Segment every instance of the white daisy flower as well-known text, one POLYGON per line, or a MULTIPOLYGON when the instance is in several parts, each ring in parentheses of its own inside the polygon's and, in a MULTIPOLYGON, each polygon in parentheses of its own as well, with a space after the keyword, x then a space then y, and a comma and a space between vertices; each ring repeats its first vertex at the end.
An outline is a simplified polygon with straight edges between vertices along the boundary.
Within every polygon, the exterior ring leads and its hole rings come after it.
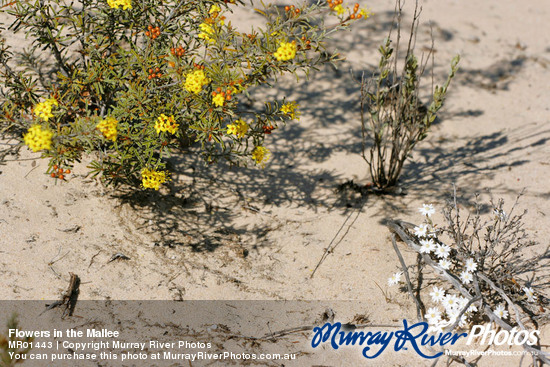
POLYGON ((429 253, 436 249, 436 245, 432 239, 421 239, 420 242, 421 246, 420 251, 420 253, 429 253))
POLYGON ((427 319, 429 324, 437 324, 441 319, 441 311, 437 308, 436 307, 428 309, 427 313, 425 316, 426 320, 427 319))
POLYGON ((442 288, 434 287, 433 288, 431 293, 430 291, 430 296, 432 297, 432 301, 436 303, 438 303, 444 300, 445 296, 445 292, 442 288))
POLYGON ((460 312, 460 310, 456 308, 452 308, 448 310, 446 310, 447 315, 449 319, 449 324, 451 324, 451 325, 455 323, 460 312))
POLYGON ((423 204, 421 208, 419 208, 419 212, 423 215, 425 215, 429 217, 435 213, 435 210, 432 204, 423 204))
POLYGON ((450 295, 446 295, 442 301, 442 305, 443 305, 448 313, 456 309, 458 305, 458 299, 456 295, 452 295, 448 294, 450 295))
POLYGON ((534 290, 530 287, 524 287, 523 290, 527 297, 529 302, 534 302, 536 301, 536 297, 534 293, 534 290))
POLYGON ((451 263, 448 259, 443 259, 439 261, 439 265, 445 270, 448 270, 452 264, 451 263))
POLYGON ((473 258, 470 258, 466 260, 466 270, 469 272, 473 272, 477 269, 477 265, 474 260, 473 258))
POLYGON ((425 237, 427 233, 428 228, 427 224, 421 224, 421 225, 414 227, 414 232, 415 236, 420 237, 425 237))
POLYGON ((446 258, 449 256, 451 248, 447 245, 443 244, 444 245, 437 245, 437 247, 435 250, 435 254, 440 258, 446 258))
POLYGON ((468 272, 466 270, 461 273, 460 278, 463 284, 468 284, 472 282, 473 281, 473 277, 472 273, 468 272))
POLYGON ((402 272, 398 272, 394 274, 388 280, 388 285, 391 286, 398 284, 400 282, 402 274, 403 274, 402 272))
POLYGON ((506 310, 505 309, 504 305, 500 304, 493 310, 493 311, 495 315, 501 319, 505 319, 508 318, 508 311, 506 310))

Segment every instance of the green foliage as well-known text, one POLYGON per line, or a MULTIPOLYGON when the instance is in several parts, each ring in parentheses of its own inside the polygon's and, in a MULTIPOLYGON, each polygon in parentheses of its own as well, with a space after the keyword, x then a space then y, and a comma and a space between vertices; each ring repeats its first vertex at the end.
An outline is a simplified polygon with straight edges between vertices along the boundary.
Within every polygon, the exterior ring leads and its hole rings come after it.
POLYGON ((429 130, 444 102, 449 85, 458 70, 459 55, 455 56, 451 62, 451 70, 443 86, 435 86, 432 92, 432 100, 427 108, 419 99, 422 79, 427 63, 430 59, 433 49, 420 62, 414 52, 414 48, 419 14, 416 9, 410 33, 402 71, 398 67, 402 3, 398 2, 398 32, 397 47, 393 47, 389 36, 379 48, 381 56, 377 71, 370 79, 361 81, 361 115, 363 146, 363 157, 368 163, 373 184, 379 189, 384 190, 396 185, 401 174, 404 163, 417 143, 426 138, 429 130), (372 143, 367 152, 367 143, 372 143))
POLYGON ((245 163, 251 159, 262 166, 269 155, 254 155, 263 145, 265 136, 297 115, 284 100, 266 101, 264 110, 252 110, 244 105, 252 88, 276 82, 276 76, 283 73, 308 72, 322 62, 333 61, 333 57, 326 58, 323 43, 331 33, 350 24, 350 18, 342 18, 330 29, 323 25, 322 16, 330 12, 329 6, 319 4, 284 10, 270 6, 256 11, 265 16, 266 24, 247 33, 238 32, 225 16, 241 4, 227 1, 85 0, 76 3, 60 0, 13 1, 0 9, 13 17, 9 31, 23 32, 33 45, 21 54, 14 54, 3 42, 0 46, 1 109, 0 124, 2 131, 25 133, 31 126, 41 125, 34 133, 24 135, 26 144, 51 160, 47 174, 63 179, 70 167, 86 153, 95 153, 96 158, 90 166, 94 174, 101 174, 106 184, 137 183, 142 179, 144 187, 158 188, 166 176, 151 176, 148 183, 143 176, 144 169, 164 175, 165 159, 181 145, 193 141, 199 143, 207 163, 211 163, 223 158, 234 164, 245 163), (241 134, 234 133, 233 127, 241 125, 241 134))

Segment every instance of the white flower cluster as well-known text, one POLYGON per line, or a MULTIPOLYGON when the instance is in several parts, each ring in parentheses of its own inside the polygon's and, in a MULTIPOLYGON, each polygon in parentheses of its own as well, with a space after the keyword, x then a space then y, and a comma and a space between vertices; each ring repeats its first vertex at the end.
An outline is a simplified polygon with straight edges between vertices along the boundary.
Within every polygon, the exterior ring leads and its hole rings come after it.
POLYGON ((414 233, 419 239, 421 247, 420 248, 420 253, 428 254, 433 253, 440 259, 439 264, 443 269, 448 270, 452 264, 448 259, 451 249, 448 245, 434 242, 437 236, 430 218, 435 212, 435 210, 432 204, 424 204, 419 210, 421 214, 426 216, 427 222, 418 226, 414 227, 414 233))
MULTIPOLYGON (((443 313, 438 306, 428 309, 425 317, 431 326, 430 329, 431 332, 442 332, 444 328, 455 324, 461 311, 465 308, 469 301, 465 297, 448 294, 441 288, 433 287, 432 291, 430 294, 434 303, 441 304, 444 309, 443 313)), ((472 303, 460 318, 457 326, 461 327, 465 326, 470 315, 477 311, 477 307, 472 303)))
MULTIPOLYGON (((460 295, 448 294, 443 288, 433 287, 431 294, 432 301, 440 306, 433 307, 428 309, 425 317, 430 325, 430 332, 442 332, 446 327, 454 325, 458 321, 458 326, 463 327, 467 325, 468 320, 474 313, 478 311, 475 304, 471 304, 463 314, 458 318, 461 312, 469 303, 468 299, 460 295), (442 306, 443 310, 439 307, 442 306)), ((449 258, 451 250, 449 246, 437 241, 436 231, 430 217, 436 212, 432 204, 424 204, 418 211, 426 217, 426 223, 414 227, 414 235, 418 238, 420 246, 419 252, 423 254, 434 254, 439 260, 438 265, 445 270, 449 270, 452 264, 449 258)), ((474 279, 474 272, 479 268, 474 258, 468 258, 463 265, 463 270, 460 274, 460 279, 463 284, 470 284, 474 279)), ((498 317, 502 319, 508 318, 509 314, 504 304, 499 304, 494 308, 493 313, 498 317)), ((523 291, 529 302, 535 302, 537 298, 532 288, 524 287, 523 291)), ((397 285, 401 280, 402 272, 398 272, 388 279, 388 286, 397 285)), ((499 211, 495 213, 501 221, 506 219, 506 213, 499 211)))

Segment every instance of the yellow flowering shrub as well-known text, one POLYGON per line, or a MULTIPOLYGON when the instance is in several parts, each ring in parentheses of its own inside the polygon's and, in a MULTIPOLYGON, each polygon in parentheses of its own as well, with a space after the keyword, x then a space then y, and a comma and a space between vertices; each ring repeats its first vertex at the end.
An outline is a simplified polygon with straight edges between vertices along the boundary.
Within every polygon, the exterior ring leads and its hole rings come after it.
POLYGON ((11 23, 18 23, 15 32, 23 32, 37 47, 26 57, 13 52, 0 41, 0 78, 4 98, 0 102, 0 129, 22 135, 22 140, 32 151, 39 151, 51 160, 47 174, 57 178, 65 177, 83 153, 102 152, 91 165, 93 174, 101 175, 106 184, 139 184, 144 188, 157 190, 167 181, 166 158, 173 154, 200 153, 209 164, 221 158, 233 164, 253 163, 263 167, 271 155, 264 145, 266 139, 276 138, 275 129, 300 116, 296 103, 285 103, 285 98, 264 101, 263 107, 244 108, 243 103, 262 86, 277 87, 276 75, 287 73, 302 75, 323 62, 335 62, 337 56, 324 57, 326 36, 353 23, 351 19, 330 20, 330 33, 324 25, 324 16, 333 16, 329 3, 294 6, 284 10, 273 6, 259 11, 265 15, 265 25, 238 32, 225 17, 236 7, 243 6, 242 2, 217 0, 196 2, 144 0, 90 0, 60 4, 58 0, 10 2, 0 9, 11 23), (52 60, 53 73, 47 76, 38 73, 33 62, 38 56, 52 60), (191 142, 192 148, 184 152, 180 149, 182 142, 191 142), (8 65, 18 65, 17 74, 8 65))

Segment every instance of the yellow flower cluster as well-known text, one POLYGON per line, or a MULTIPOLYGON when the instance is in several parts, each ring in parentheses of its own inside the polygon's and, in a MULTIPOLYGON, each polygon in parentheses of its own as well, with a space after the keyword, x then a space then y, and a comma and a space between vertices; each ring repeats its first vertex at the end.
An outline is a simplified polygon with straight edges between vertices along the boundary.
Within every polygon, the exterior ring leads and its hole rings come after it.
POLYGON ((212 16, 199 25, 200 33, 198 34, 198 38, 203 39, 211 43, 216 42, 211 37, 215 34, 214 29, 212 25, 217 21, 219 25, 224 25, 224 16, 218 17, 218 16, 221 11, 221 7, 217 5, 212 5, 208 13, 212 16))
POLYGON ((179 125, 175 121, 175 120, 174 116, 169 116, 169 117, 164 114, 161 114, 158 118, 155 124, 155 128, 158 134, 162 131, 167 131, 172 134, 175 134, 179 125))
POLYGON ((206 76, 203 70, 196 70, 191 72, 186 75, 186 80, 184 86, 187 91, 197 94, 201 91, 203 86, 207 85, 210 81, 206 76))
POLYGON ((43 149, 50 149, 52 141, 53 134, 50 130, 46 129, 42 129, 41 125, 33 125, 24 136, 24 142, 32 151, 37 152, 43 149))
POLYGON ((144 168, 141 172, 142 180, 142 184, 144 188, 149 188, 159 190, 161 184, 166 182, 166 171, 159 171, 151 170, 144 168))
POLYGON ((256 164, 262 166, 260 167, 265 167, 265 163, 269 160, 270 156, 270 151, 266 148, 262 146, 258 146, 253 150, 252 154, 252 158, 256 163, 256 164))
POLYGON ((225 100, 225 96, 220 93, 221 94, 216 94, 212 99, 213 104, 219 107, 222 107, 224 104, 225 100))
POLYGON ((212 43, 216 42, 211 37, 214 33, 214 31, 211 25, 207 23, 204 22, 199 25, 199 29, 202 31, 198 34, 198 38, 203 39, 211 43, 212 43))
POLYGON ((98 124, 97 127, 105 137, 105 138, 114 142, 116 141, 117 135, 117 126, 118 122, 115 118, 111 117, 107 117, 98 124))
POLYGON ((56 99, 52 98, 50 98, 43 102, 37 104, 34 108, 34 114, 38 117, 42 118, 44 121, 48 121, 48 119, 53 117, 52 111, 52 107, 53 105, 58 106, 58 103, 56 99))
POLYGON ((108 5, 112 8, 117 8, 117 9, 121 7, 124 9, 122 10, 132 9, 131 0, 107 0, 108 5))
POLYGON ((217 13, 221 12, 221 7, 218 5, 212 5, 210 9, 209 8, 209 12, 210 14, 217 13))
POLYGON ((234 135, 240 138, 244 137, 245 135, 248 131, 249 127, 247 123, 241 119, 239 119, 233 124, 229 124, 227 127, 227 134, 230 135, 234 135))
POLYGON ((362 10, 361 8, 360 15, 365 19, 366 19, 373 15, 372 11, 367 8, 363 8, 362 10))
POLYGON ((299 106, 296 102, 288 102, 290 103, 285 103, 281 108, 281 112, 287 115, 292 119, 299 120, 300 114, 301 113, 297 110, 299 106))
POLYGON ((279 61, 286 61, 291 60, 295 58, 297 49, 295 41, 291 42, 281 42, 279 47, 278 49, 274 54, 275 58, 279 61))

